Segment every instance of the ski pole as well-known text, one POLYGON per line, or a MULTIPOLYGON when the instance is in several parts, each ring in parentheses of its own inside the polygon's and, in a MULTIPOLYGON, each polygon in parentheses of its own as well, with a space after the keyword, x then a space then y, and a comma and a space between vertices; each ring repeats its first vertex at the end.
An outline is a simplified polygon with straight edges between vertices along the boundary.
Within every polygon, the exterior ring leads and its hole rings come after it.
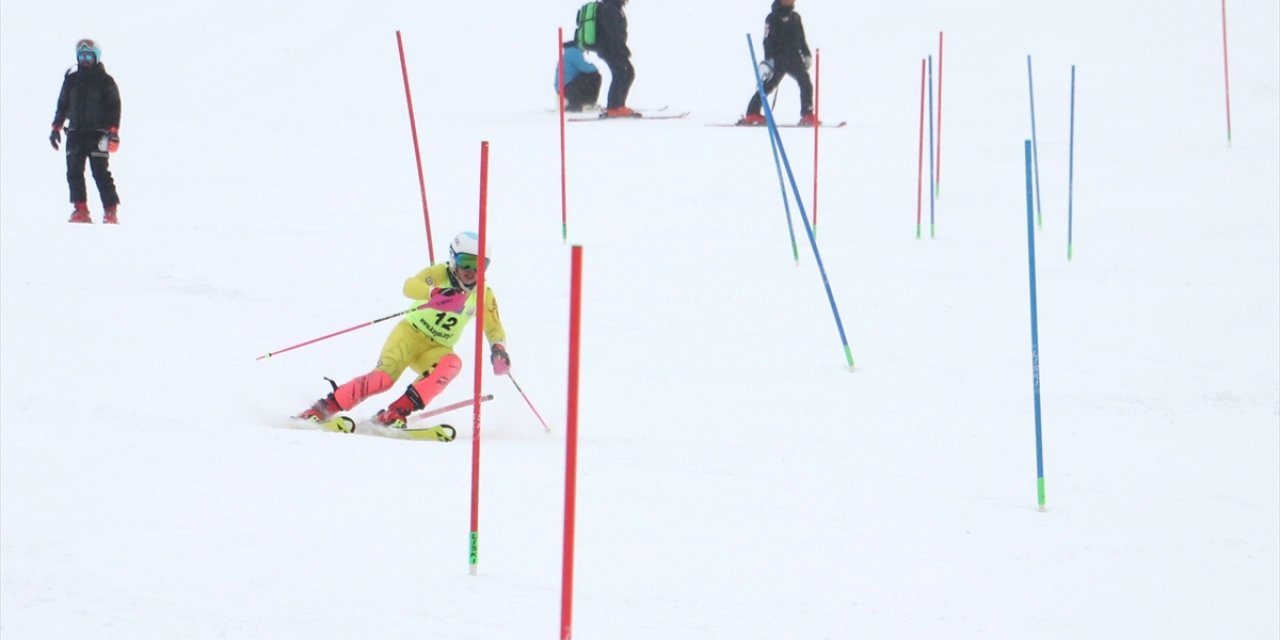
POLYGON ((381 322, 404 315, 409 313, 426 307, 427 303, 413 308, 373 320, 313 339, 291 346, 259 356, 254 360, 261 360, 312 344, 381 322))
MULTIPOLYGON (((409 420, 413 421, 441 414, 473 404, 473 399, 468 399, 447 405, 428 411, 413 415, 409 420)), ((492 400, 494 396, 491 393, 480 397, 481 402, 492 400)))
POLYGON ((520 387, 514 377, 508 372, 506 377, 508 377, 543 426, 545 431, 549 433, 551 429, 536 409, 525 393, 520 387))

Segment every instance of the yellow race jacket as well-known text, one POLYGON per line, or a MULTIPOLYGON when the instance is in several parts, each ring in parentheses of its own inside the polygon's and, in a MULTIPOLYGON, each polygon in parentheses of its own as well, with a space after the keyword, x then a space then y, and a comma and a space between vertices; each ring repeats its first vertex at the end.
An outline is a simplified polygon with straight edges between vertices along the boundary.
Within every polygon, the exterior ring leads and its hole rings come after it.
MULTIPOLYGON (((433 341, 451 348, 458 342, 466 326, 474 317, 477 304, 476 291, 465 291, 455 286, 450 276, 448 263, 438 263, 428 267, 405 281, 403 291, 405 296, 414 300, 413 306, 416 310, 406 315, 405 321, 433 341)), ((506 338, 499 314, 497 301, 492 289, 486 285, 484 299, 485 313, 483 330, 490 344, 505 342, 506 338)))

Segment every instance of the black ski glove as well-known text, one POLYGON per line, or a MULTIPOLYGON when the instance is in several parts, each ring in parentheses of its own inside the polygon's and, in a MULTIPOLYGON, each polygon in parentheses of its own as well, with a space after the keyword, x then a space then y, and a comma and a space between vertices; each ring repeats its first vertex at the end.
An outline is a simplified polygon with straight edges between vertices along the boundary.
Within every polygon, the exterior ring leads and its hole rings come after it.
POLYGON ((62 139, 60 131, 61 127, 55 124, 49 137, 49 140, 53 149, 58 151, 59 145, 62 139))

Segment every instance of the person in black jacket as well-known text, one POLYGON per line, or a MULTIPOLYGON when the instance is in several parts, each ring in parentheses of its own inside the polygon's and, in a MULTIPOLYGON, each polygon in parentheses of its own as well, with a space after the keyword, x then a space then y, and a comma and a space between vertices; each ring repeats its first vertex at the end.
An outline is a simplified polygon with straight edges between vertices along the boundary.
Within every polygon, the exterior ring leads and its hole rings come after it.
MULTIPOLYGON (((801 125, 814 126, 818 124, 813 112, 813 87, 808 72, 812 60, 800 14, 794 12, 795 0, 774 0, 770 13, 766 18, 763 46, 765 60, 759 65, 766 95, 773 92, 785 76, 791 76, 797 81, 801 95, 801 125)), ((766 121, 761 114, 762 106, 759 91, 752 93, 746 115, 736 124, 743 125, 763 125, 766 121)))
POLYGON ((77 68, 66 73, 58 99, 50 137, 51 146, 57 150, 62 139, 63 123, 69 121, 66 131, 66 146, 67 178, 73 210, 70 222, 91 223, 87 205, 87 193, 83 169, 87 159, 104 208, 103 223, 118 224, 117 208, 120 201, 108 164, 109 154, 117 149, 119 142, 118 131, 121 114, 121 102, 117 85, 100 61, 102 51, 93 40, 83 39, 76 44, 77 68))
POLYGON ((629 0, 601 0, 596 14, 597 24, 597 31, 595 51, 608 66, 612 77, 607 97, 606 109, 601 117, 638 117, 640 114, 626 106, 628 94, 635 77, 635 71, 630 60, 631 53, 628 47, 627 19, 623 8, 629 0))

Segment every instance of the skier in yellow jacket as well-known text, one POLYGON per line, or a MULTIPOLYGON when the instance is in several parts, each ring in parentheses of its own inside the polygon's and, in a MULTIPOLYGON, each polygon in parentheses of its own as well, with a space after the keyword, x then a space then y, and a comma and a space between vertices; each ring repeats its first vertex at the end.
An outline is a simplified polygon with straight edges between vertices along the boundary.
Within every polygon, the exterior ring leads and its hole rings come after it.
MULTIPOLYGON (((462 361, 452 350, 476 311, 476 292, 479 243, 476 233, 464 232, 454 238, 450 246, 450 260, 429 266, 405 281, 403 291, 405 296, 414 300, 414 310, 395 326, 385 342, 375 369, 334 388, 332 392, 301 413, 297 417, 323 423, 342 411, 348 411, 369 397, 391 388, 408 367, 419 375, 402 395, 374 417, 374 422, 387 427, 404 428, 410 413, 425 408, 462 370, 462 361)), ((500 320, 496 298, 487 284, 484 294, 484 332, 491 348, 491 361, 495 375, 507 375, 511 360, 505 349, 505 333, 500 320)))

